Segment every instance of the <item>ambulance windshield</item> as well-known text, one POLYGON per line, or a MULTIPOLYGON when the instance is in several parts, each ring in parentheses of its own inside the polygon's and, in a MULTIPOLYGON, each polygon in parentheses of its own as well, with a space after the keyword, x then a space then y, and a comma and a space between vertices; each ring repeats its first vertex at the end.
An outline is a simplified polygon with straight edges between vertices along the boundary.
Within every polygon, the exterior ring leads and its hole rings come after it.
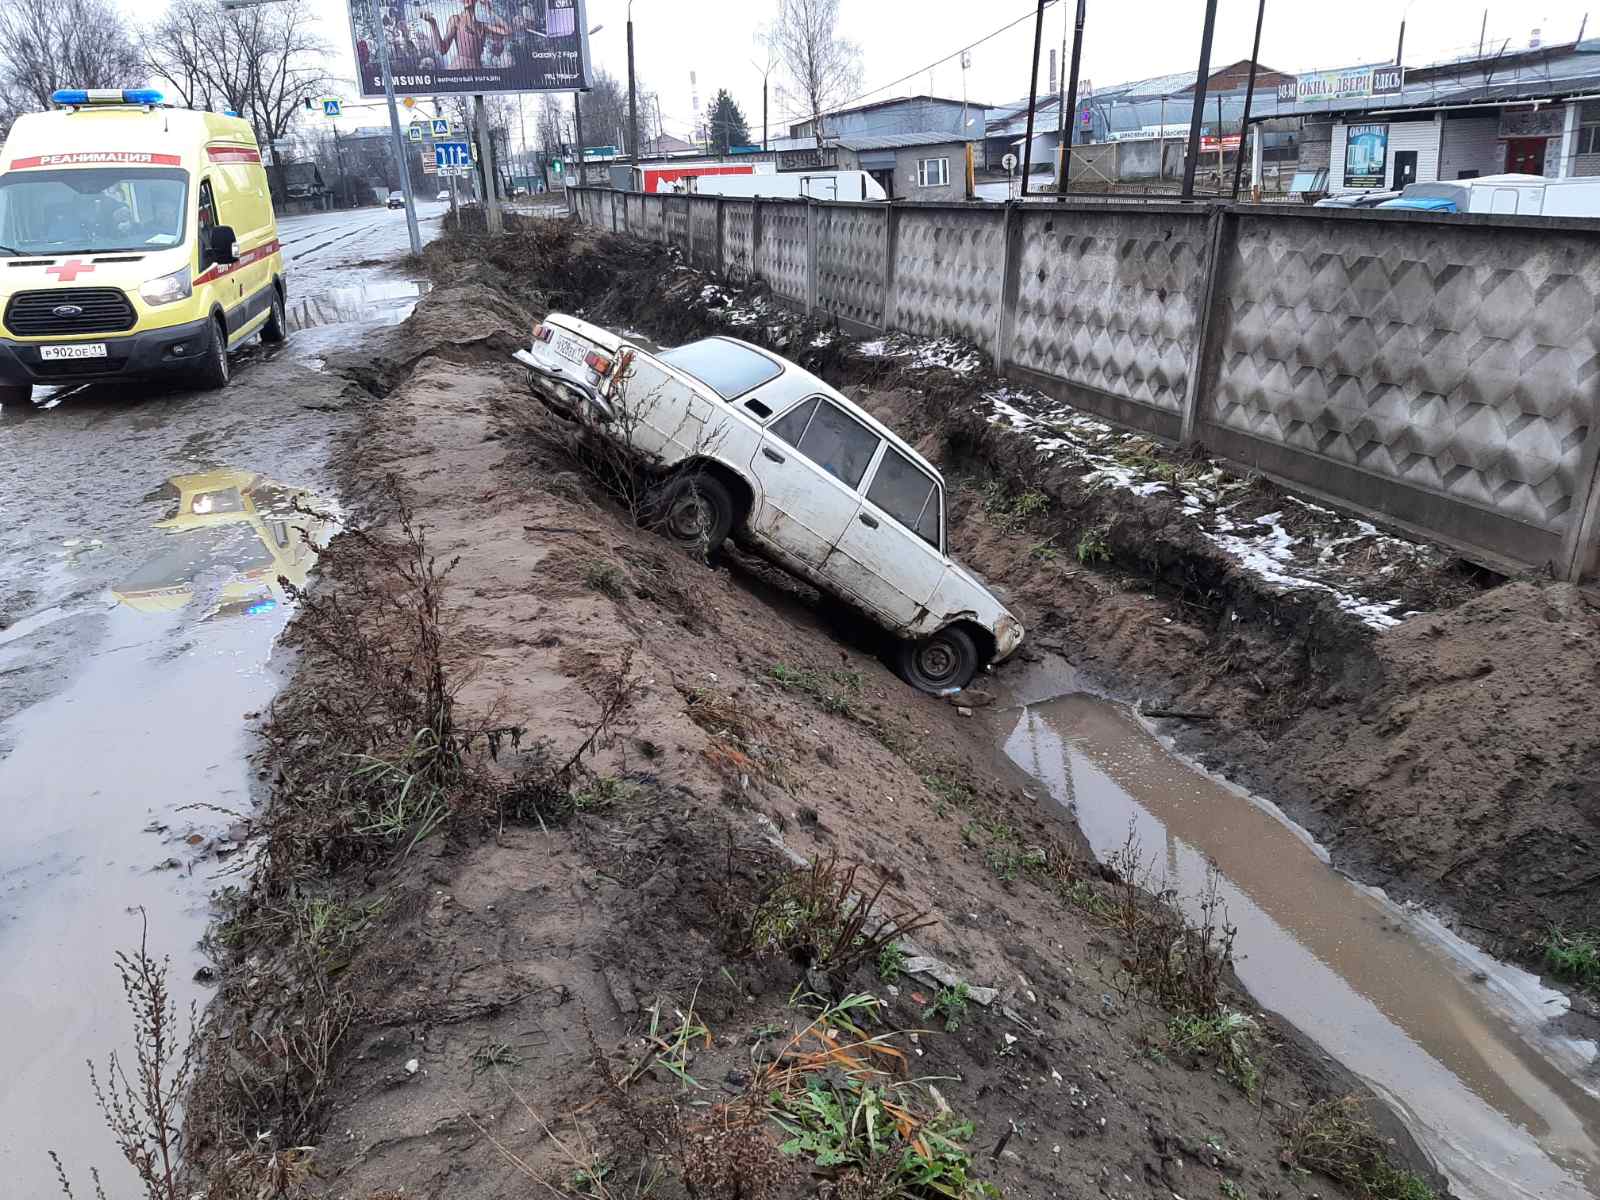
POLYGON ((120 166, 111 168, 23 169, 0 174, 0 254, 23 255, 124 251, 155 251, 183 243, 188 180, 185 171, 174 169, 133 170, 120 166))

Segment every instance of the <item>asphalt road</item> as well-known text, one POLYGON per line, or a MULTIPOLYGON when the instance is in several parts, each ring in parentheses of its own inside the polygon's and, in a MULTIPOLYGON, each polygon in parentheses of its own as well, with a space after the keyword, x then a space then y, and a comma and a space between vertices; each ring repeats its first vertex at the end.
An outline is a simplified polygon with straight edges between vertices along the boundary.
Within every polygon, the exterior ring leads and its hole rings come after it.
MULTIPOLYGON (((286 219, 279 226, 289 273, 290 340, 281 348, 250 347, 236 355, 234 381, 219 393, 121 385, 82 386, 37 396, 34 406, 0 408, 0 820, 0 1065, 0 1174, 6 1195, 43 1196, 59 1191, 45 1150, 55 1148, 85 1185, 89 1166, 100 1167, 112 1200, 137 1194, 95 1108, 83 1060, 126 1048, 129 1025, 112 957, 138 944, 144 914, 151 952, 170 955, 179 1007, 206 996, 194 979, 210 892, 228 882, 230 809, 243 813, 253 804, 248 717, 269 702, 281 679, 272 651, 289 609, 276 576, 303 577, 315 554, 298 533, 297 497, 338 507, 328 467, 329 440, 343 427, 339 382, 321 372, 322 355, 406 316, 421 289, 394 269, 409 248, 403 211, 369 210, 286 219)), ((425 238, 436 235, 444 206, 428 204, 421 214, 425 238)))

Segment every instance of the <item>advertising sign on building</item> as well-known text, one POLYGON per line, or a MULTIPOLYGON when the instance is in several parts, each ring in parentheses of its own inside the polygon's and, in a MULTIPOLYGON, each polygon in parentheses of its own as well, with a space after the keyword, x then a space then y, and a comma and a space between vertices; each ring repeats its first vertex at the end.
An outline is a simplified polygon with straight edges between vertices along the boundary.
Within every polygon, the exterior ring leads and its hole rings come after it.
POLYGON ((1565 108, 1558 105, 1527 111, 1502 111, 1498 135, 1501 138, 1546 137, 1560 137, 1563 133, 1565 108))
POLYGON ((586 0, 350 0, 352 38, 363 96, 384 96, 378 36, 387 39, 394 86, 399 91, 437 95, 581 90, 591 86, 586 0))
POLYGON ((1220 150, 1225 151, 1237 151, 1241 143, 1241 135, 1228 135, 1220 139, 1210 135, 1204 135, 1201 140, 1201 153, 1216 153, 1220 150))
POLYGON ((1378 66, 1306 74, 1279 84, 1278 95, 1279 103, 1305 103, 1396 96, 1402 92, 1404 83, 1404 67, 1378 66))
POLYGON ((1389 126, 1381 124, 1348 126, 1345 156, 1344 187, 1354 189, 1378 189, 1385 185, 1387 169, 1387 155, 1389 126))

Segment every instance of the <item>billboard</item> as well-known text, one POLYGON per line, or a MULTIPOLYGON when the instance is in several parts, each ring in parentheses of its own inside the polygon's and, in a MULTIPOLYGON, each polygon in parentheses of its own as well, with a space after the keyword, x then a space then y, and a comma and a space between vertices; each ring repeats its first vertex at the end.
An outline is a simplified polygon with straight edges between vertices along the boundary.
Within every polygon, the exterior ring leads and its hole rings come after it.
POLYGON ((395 90, 400 93, 436 95, 585 90, 591 85, 586 0, 349 0, 352 36, 361 93, 368 98, 384 96, 378 36, 387 40, 395 90))
POLYGON ((1301 103, 1358 99, 1401 95, 1404 83, 1404 68, 1396 66, 1371 66, 1338 71, 1328 71, 1305 74, 1279 84, 1278 98, 1281 103, 1301 103))
POLYGON ((1345 158, 1344 187, 1354 189, 1377 189, 1385 186, 1389 127, 1383 124, 1349 125, 1347 132, 1345 158))

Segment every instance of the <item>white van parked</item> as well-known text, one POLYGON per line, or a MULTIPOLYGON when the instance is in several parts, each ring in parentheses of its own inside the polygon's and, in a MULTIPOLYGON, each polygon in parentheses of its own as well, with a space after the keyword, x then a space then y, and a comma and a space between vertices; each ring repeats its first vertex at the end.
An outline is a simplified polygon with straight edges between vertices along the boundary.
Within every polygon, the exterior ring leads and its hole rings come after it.
POLYGON ((834 201, 887 201, 887 193, 869 173, 859 170, 836 171, 794 172, 760 175, 704 175, 691 180, 691 188, 696 194, 748 198, 805 198, 834 201))

